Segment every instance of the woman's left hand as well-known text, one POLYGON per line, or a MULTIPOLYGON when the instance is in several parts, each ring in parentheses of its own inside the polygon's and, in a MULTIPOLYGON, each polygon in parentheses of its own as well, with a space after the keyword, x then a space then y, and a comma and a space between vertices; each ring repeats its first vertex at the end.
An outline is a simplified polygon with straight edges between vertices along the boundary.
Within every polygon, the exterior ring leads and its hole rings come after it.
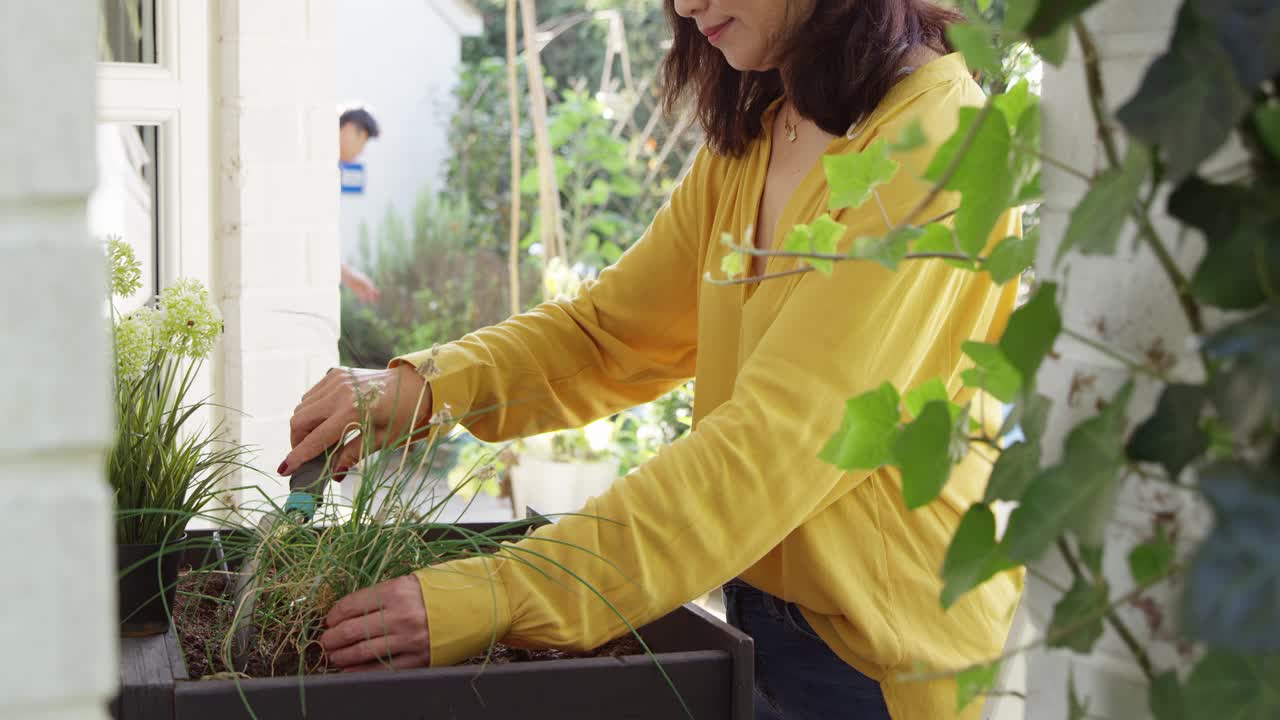
POLYGON ((324 620, 328 630, 318 638, 330 665, 348 672, 393 668, 397 669, 427 667, 430 662, 430 641, 427 616, 420 583, 414 575, 405 575, 355 592, 337 601, 324 620))

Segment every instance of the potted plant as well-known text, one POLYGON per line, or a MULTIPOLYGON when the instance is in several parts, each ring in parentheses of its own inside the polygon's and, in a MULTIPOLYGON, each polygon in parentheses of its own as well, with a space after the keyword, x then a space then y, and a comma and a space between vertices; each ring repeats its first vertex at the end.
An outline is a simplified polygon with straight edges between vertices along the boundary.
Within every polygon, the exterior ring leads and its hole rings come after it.
POLYGON ((163 637, 128 638, 122 646, 122 692, 114 710, 117 718, 345 718, 353 716, 483 718, 519 715, 524 718, 592 717, 602 720, 642 717, 691 717, 700 720, 743 720, 751 715, 752 646, 749 638, 700 610, 687 606, 592 653, 532 652, 492 645, 487 653, 460 667, 332 673, 316 642, 323 617, 337 599, 357 589, 450 559, 486 552, 519 563, 529 557, 509 548, 538 522, 452 526, 436 522, 450 497, 436 499, 420 480, 436 459, 436 449, 420 444, 398 453, 365 452, 361 483, 349 507, 321 504, 311 524, 292 518, 231 532, 194 531, 181 560, 185 566, 172 631, 163 637), (546 688, 568 684, 581 688, 573 693, 546 693, 546 688))
MULTIPOLYGON (((178 559, 187 522, 203 512, 224 478, 239 466, 246 449, 221 439, 220 426, 200 425, 210 406, 207 400, 189 397, 200 369, 222 329, 221 316, 201 283, 184 278, 163 291, 158 297, 139 308, 122 312, 113 300, 111 307, 116 362, 113 389, 117 422, 115 438, 108 455, 107 476, 113 492, 117 514, 116 529, 121 630, 126 636, 162 633, 169 628, 169 610, 173 603, 178 559)), ((117 237, 108 241, 113 297, 130 298, 141 285, 141 269, 131 247, 117 237)))

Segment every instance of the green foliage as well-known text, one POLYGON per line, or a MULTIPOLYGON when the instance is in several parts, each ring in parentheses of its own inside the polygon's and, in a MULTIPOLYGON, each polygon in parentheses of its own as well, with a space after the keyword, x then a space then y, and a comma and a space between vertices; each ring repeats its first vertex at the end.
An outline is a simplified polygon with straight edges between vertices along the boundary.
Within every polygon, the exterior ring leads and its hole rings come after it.
POLYGON ((1274 623, 1276 608, 1280 607, 1280 560, 1275 551, 1280 541, 1280 473, 1273 467, 1259 470, 1237 460, 1208 465, 1200 472, 1200 489, 1213 506, 1215 517, 1214 529, 1198 550, 1191 570, 1184 603, 1186 630, 1191 636, 1211 643, 1217 647, 1244 653, 1280 653, 1280 627, 1274 623))
POLYGON ((999 73, 1003 68, 1002 58, 994 45, 991 32, 985 24, 980 22, 954 24, 947 29, 947 37, 955 48, 963 54, 970 69, 991 73, 999 73))
POLYGON ((953 462, 950 453, 952 429, 954 425, 946 401, 932 401, 926 404, 920 415, 902 429, 894 440, 892 448, 893 456, 901 471, 904 500, 909 508, 923 507, 935 499, 948 479, 953 462))
POLYGON ((821 460, 846 470, 873 470, 891 461, 893 457, 893 443, 898 431, 899 409, 899 394, 893 386, 886 382, 874 390, 862 394, 848 401, 840 429, 833 435, 820 454, 821 460))
POLYGON ((1151 713, 1155 720, 1189 720, 1186 714, 1182 692, 1177 673, 1173 671, 1167 671, 1159 675, 1152 681, 1148 696, 1151 713))
POLYGON ((1064 531, 1072 530, 1082 545, 1100 545, 1102 528, 1110 517, 1118 479, 1124 466, 1123 435, 1126 409, 1133 387, 1126 384, 1100 414, 1075 427, 1068 437, 1061 462, 1043 472, 1033 480, 1011 517, 1004 540, 1011 558, 1021 562, 1030 562, 1039 558, 1064 531))
POLYGON ((1273 157, 1280 160, 1280 102, 1272 102, 1254 111, 1253 120, 1258 130, 1258 134, 1273 157))
POLYGON ((1280 271, 1280 212, 1272 194, 1237 184, 1225 185, 1212 184, 1193 176, 1181 184, 1169 199, 1169 211, 1174 217, 1206 234, 1208 251, 1192 279, 1192 291, 1201 302, 1226 309, 1249 309, 1259 305, 1275 294, 1280 271))
POLYGON ((1000 662, 965 670, 957 675, 957 712, 961 711, 977 698, 991 691, 1000 669, 1000 662))
POLYGON ((1023 237, 1009 237, 999 243, 992 251, 983 267, 997 284, 1003 284, 1021 276, 1033 263, 1037 252, 1039 239, 1039 225, 1028 231, 1023 237))
POLYGON ((1108 603, 1108 589, 1104 580, 1093 584, 1078 577, 1072 586, 1055 605, 1048 633, 1048 644, 1053 647, 1065 647, 1080 653, 1088 653, 1103 633, 1103 615, 1108 603))
POLYGON ((1073 250, 1085 255, 1114 255, 1119 237, 1136 202, 1142 185, 1149 173, 1148 152, 1135 143, 1128 150, 1123 168, 1108 170, 1097 179, 1083 201, 1073 210, 1067 232, 1058 250, 1057 261, 1073 250))
MULTIPOLYGON (((116 513, 115 539, 121 544, 164 544, 180 540, 189 521, 201 517, 206 507, 213 502, 225 479, 241 467, 248 448, 224 439, 222 424, 204 425, 215 406, 206 398, 192 398, 196 377, 222 331, 222 317, 202 283, 186 278, 177 280, 143 307, 123 315, 111 301, 116 370, 112 385, 116 425, 114 440, 107 454, 106 475, 114 497, 116 513)), ((140 289, 141 268, 131 247, 116 237, 107 243, 112 294, 123 299, 140 289)))
MULTIPOLYGON (((1246 28, 1228 26, 1232 19, 1230 9, 1260 5, 1252 0, 1233 0, 1210 3, 1199 0, 1187 0, 1182 6, 1169 50, 1150 67, 1136 96, 1120 109, 1117 116, 1132 136, 1147 144, 1159 146, 1163 152, 1168 176, 1175 180, 1183 179, 1225 142, 1229 134, 1250 108, 1250 93, 1262 79, 1244 85, 1237 79, 1230 47, 1240 53, 1267 53, 1265 47, 1244 48, 1249 41, 1237 35, 1246 28), (1216 32, 1215 21, 1223 22, 1223 37, 1216 32)), ((1280 70, 1280 66, 1270 67, 1271 74, 1280 70)))
POLYGON ((1003 356, 1018 373, 1020 387, 1028 391, 1034 384, 1039 367, 1052 348, 1062 327, 1061 317, 1057 308, 1055 297, 1057 286, 1052 283, 1046 283, 1037 288, 1028 302, 1011 315, 1006 329, 999 342, 999 348, 1003 356))
POLYGON ((999 346, 995 344, 969 341, 961 345, 964 352, 977 366, 962 372, 962 378, 967 386, 983 389, 1001 402, 1011 402, 1021 388, 1021 377, 1016 367, 1011 364, 999 346))
POLYGON ((996 539, 996 521, 992 510, 985 504, 973 504, 961 520, 946 554, 941 571, 944 584, 941 601, 944 608, 948 608, 965 593, 981 584, 999 572, 1010 569, 1016 566, 996 539))
POLYGON ((1125 448, 1130 459, 1142 462, 1158 462, 1165 468, 1170 478, 1177 480, 1184 468, 1209 450, 1209 438, 1202 425, 1201 416, 1208 398, 1205 388, 1199 385, 1170 384, 1165 387, 1154 413, 1136 429, 1125 448))
POLYGON ((988 236, 1000 215, 1008 209, 1017 189, 1015 183, 1016 178, 1011 159, 1011 139, 1008 125, 1002 113, 990 106, 982 108, 961 108, 957 130, 939 150, 926 172, 926 179, 940 183, 947 189, 961 193, 962 201, 955 218, 955 226, 961 251, 971 256, 977 256, 986 245, 988 236))
POLYGON ((900 228, 891 231, 883 237, 862 237, 855 240, 850 252, 851 257, 875 261, 890 270, 895 271, 900 263, 907 257, 911 242, 921 234, 920 230, 913 228, 900 228))
POLYGON ((830 190, 829 209, 833 211, 861 206, 871 195, 876 187, 891 181, 901 166, 890 158, 890 143, 881 137, 860 153, 845 153, 823 156, 822 161, 830 190))
POLYGON ((1162 528, 1156 538, 1135 547, 1130 553, 1128 558, 1130 571, 1134 581, 1140 585, 1151 583, 1166 575, 1172 566, 1175 556, 1175 550, 1162 528))
MULTIPOLYGON (((628 246, 642 235, 647 221, 658 209, 666 194, 662 184, 646 183, 647 167, 638 154, 633 154, 626 140, 613 134, 613 124, 606 116, 606 107, 583 90, 570 89, 563 92, 559 101, 550 108, 548 132, 553 150, 562 208, 562 228, 569 265, 579 264, 597 270, 615 261, 628 246)), ((521 184, 521 189, 534 207, 538 191, 537 166, 529 165, 521 184)), ((537 237, 536 229, 531 229, 525 240, 526 246, 537 237)), ((536 228, 543 220, 535 214, 532 227, 536 228)))
POLYGON ((1219 651, 1211 651, 1196 665, 1181 692, 1187 718, 1213 718, 1217 720, 1269 720, 1280 715, 1280 688, 1274 680, 1280 676, 1280 655, 1258 656, 1240 655, 1219 651))
MULTIPOLYGON (((834 220, 830 214, 824 214, 811 224, 800 224, 793 227, 784 241, 783 250, 789 252, 803 252, 821 255, 829 255, 837 253, 837 246, 848 228, 834 220)), ((830 275, 834 268, 834 260, 813 257, 805 260, 824 275, 830 275)), ((743 269, 739 266, 736 274, 740 274, 743 269)), ((741 262, 741 255, 735 254, 741 262)))
MULTIPOLYGON (((342 362, 347 366, 383 367, 391 357, 450 342, 470 332, 504 320, 510 312, 506 249, 474 241, 481 221, 465 203, 423 193, 407 226, 391 209, 373 237, 365 236, 357 264, 367 273, 381 292, 380 300, 366 306, 345 290, 342 299, 342 362)), ((533 301, 540 287, 538 268, 527 260, 521 267, 522 308, 533 301)))

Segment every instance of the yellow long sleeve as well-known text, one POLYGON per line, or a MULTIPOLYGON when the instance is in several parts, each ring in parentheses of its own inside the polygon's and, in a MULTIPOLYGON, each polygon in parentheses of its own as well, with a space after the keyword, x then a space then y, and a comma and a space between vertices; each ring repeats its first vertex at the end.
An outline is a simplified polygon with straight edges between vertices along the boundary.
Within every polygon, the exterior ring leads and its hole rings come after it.
MULTIPOLYGON (((482 439, 501 439, 577 425, 656 397, 696 372, 698 383, 694 430, 589 503, 582 517, 568 517, 510 548, 518 560, 468 559, 419 571, 430 624, 433 664, 447 665, 479 652, 494 638, 514 644, 588 649, 646 623, 736 575, 801 606, 815 628, 841 657, 882 683, 894 718, 951 717, 955 688, 946 681, 904 690, 893 676, 919 662, 945 667, 983 658, 1000 647, 1017 594, 1017 580, 999 578, 944 612, 938 607, 938 571, 947 541, 965 507, 980 496, 988 468, 970 461, 960 467, 940 500, 913 514, 902 505, 899 481, 890 471, 845 473, 816 458, 841 419, 846 399, 886 382, 908 389, 938 375, 959 396, 963 341, 995 339, 1013 303, 1012 288, 996 288, 988 277, 932 261, 906 262, 895 272, 870 262, 839 263, 831 277, 812 272, 762 284, 753 292, 705 283, 704 273, 719 275, 723 230, 743 239, 752 224, 768 158, 768 143, 741 159, 702 154, 644 238, 571 301, 551 302, 438 350, 432 386, 436 413, 445 407, 482 439)), ((930 144, 899 159, 904 167, 873 204, 839 215, 852 237, 884 234, 886 217, 897 223, 927 193, 923 167, 954 126, 957 108, 982 99, 955 55, 930 64, 896 87, 859 134, 834 143, 831 152, 858 151, 879 137, 895 138, 912 119, 923 122, 930 144)), ((825 184, 819 170, 806 179, 784 215, 784 223, 809 222, 826 208, 825 184)), ((956 199, 944 193, 924 217, 952 208, 956 199)), ((992 234, 995 240, 1018 231, 1012 215, 992 234)), ((796 267, 790 259, 772 258, 768 273, 796 267)), ((420 352, 403 359, 420 366, 430 355, 420 352)))

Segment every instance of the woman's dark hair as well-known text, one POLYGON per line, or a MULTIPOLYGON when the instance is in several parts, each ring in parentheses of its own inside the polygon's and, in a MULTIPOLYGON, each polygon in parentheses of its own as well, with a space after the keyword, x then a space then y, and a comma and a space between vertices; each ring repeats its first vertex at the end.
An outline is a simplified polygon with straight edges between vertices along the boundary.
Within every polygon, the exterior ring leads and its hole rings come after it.
POLYGON ((691 97, 711 150, 724 155, 740 155, 761 132, 763 111, 789 87, 796 110, 830 134, 844 134, 854 122, 872 110, 883 98, 896 79, 908 52, 921 44, 943 54, 951 50, 945 34, 947 26, 964 18, 959 13, 924 0, 817 0, 812 15, 779 42, 775 53, 788 77, 784 79, 781 71, 745 72, 732 68, 719 50, 706 41, 693 21, 676 14, 673 0, 666 0, 666 11, 675 37, 663 64, 665 107, 669 113, 686 97, 691 97))

